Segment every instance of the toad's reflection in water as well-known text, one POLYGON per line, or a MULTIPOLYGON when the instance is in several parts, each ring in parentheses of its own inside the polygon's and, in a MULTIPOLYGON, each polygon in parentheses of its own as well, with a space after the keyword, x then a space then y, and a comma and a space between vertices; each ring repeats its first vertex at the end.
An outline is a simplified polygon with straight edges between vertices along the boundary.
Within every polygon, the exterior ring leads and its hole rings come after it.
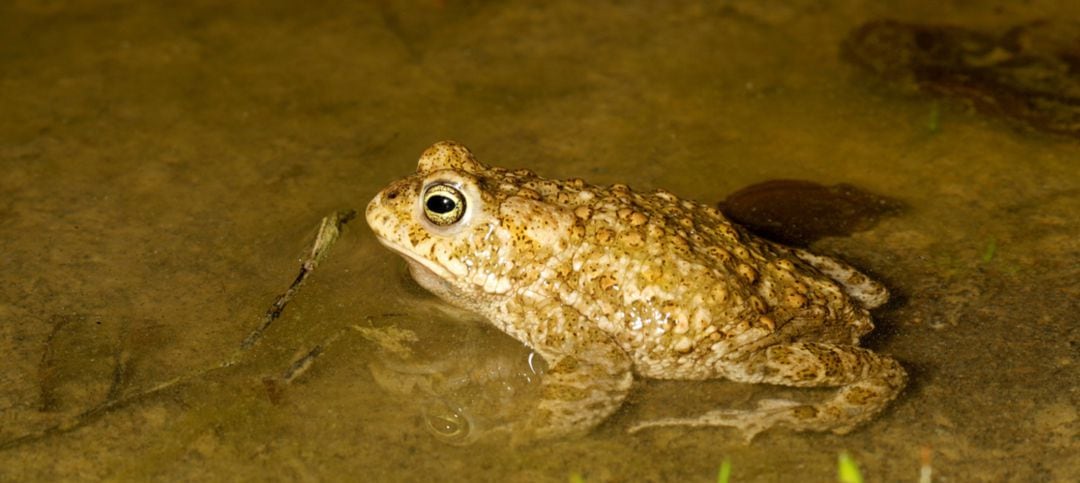
POLYGON ((515 341, 476 322, 466 321, 434 338, 416 334, 424 332, 422 325, 433 326, 430 321, 413 325, 407 319, 395 325, 377 328, 358 328, 364 337, 377 345, 377 355, 368 366, 376 384, 422 417, 424 428, 442 442, 457 445, 467 445, 507 431, 511 422, 521 418, 537 400, 540 380, 547 368, 542 358, 515 341), (447 332, 455 333, 448 340, 447 332))

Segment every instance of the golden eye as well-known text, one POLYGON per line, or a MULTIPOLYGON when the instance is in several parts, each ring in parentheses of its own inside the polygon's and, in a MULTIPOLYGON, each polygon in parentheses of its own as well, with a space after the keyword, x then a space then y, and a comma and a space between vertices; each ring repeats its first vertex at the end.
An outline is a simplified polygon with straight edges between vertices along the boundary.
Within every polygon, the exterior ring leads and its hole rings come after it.
POLYGON ((459 190, 452 186, 445 184, 437 184, 430 186, 423 194, 423 208, 425 216, 433 223, 440 226, 446 226, 457 222, 464 216, 466 205, 464 196, 459 190))

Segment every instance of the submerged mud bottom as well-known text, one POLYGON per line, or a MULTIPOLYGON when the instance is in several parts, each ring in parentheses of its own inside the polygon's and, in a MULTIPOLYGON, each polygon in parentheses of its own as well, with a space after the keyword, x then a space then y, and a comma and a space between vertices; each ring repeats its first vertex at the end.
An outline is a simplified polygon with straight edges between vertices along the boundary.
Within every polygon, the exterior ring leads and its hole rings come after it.
MULTIPOLYGON (((286 291, 280 294, 264 315, 262 323, 251 332, 241 343, 236 352, 218 364, 208 368, 173 378, 144 389, 125 391, 123 375, 129 371, 124 357, 116 357, 113 383, 104 401, 83 412, 74 415, 62 423, 31 431, 0 442, 0 451, 77 430, 111 413, 184 385, 203 379, 242 362, 247 351, 261 340, 264 333, 282 313, 307 279, 327 256, 347 223, 355 218, 356 212, 351 210, 337 212, 322 219, 316 233, 315 238, 306 256, 301 262, 299 273, 286 291)), ((284 370, 279 378, 269 377, 263 380, 272 399, 280 392, 279 384, 287 384, 300 375, 325 348, 335 340, 337 336, 310 350, 284 370)), ((120 351, 121 356, 127 351, 120 351)))
POLYGON ((1010 120, 1019 126, 1080 139, 1080 23, 1058 20, 1042 20, 1019 25, 999 35, 960 26, 908 23, 889 20, 867 22, 852 32, 841 45, 845 59, 879 76, 885 81, 969 104, 980 112, 1010 120))

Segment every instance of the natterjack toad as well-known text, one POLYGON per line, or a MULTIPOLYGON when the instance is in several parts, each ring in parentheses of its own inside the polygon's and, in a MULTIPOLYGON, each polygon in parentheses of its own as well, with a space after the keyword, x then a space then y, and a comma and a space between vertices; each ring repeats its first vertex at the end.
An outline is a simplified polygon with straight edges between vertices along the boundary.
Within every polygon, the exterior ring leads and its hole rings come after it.
POLYGON ((483 165, 461 144, 441 141, 422 153, 416 173, 389 185, 367 205, 366 221, 383 244, 404 257, 416 282, 454 305, 482 314, 495 326, 537 351, 549 364, 538 408, 512 428, 518 438, 559 436, 587 432, 620 407, 635 377, 689 380, 724 378, 732 381, 802 387, 839 387, 833 396, 818 404, 768 399, 752 410, 715 410, 696 417, 645 422, 632 429, 664 425, 737 427, 748 437, 773 426, 844 433, 878 414, 904 387, 907 375, 898 361, 859 347, 859 338, 874 328, 867 310, 887 301, 886 289, 841 261, 756 238, 708 205, 680 199, 667 192, 636 193, 624 185, 595 186, 576 179, 561 181, 542 178, 527 170, 509 170, 483 165))

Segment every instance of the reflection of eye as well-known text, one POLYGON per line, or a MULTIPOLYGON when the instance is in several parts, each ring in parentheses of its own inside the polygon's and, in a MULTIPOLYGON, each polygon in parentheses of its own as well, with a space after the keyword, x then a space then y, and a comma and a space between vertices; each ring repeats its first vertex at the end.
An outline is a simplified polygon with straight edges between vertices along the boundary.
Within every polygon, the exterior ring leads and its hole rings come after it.
POLYGON ((475 437, 472 419, 466 410, 441 399, 433 399, 424 402, 422 412, 427 430, 440 440, 448 444, 461 445, 470 443, 475 437))
POLYGON ((460 220, 464 215, 466 206, 465 199, 462 193, 454 187, 446 184, 435 184, 426 189, 423 196, 423 207, 425 216, 433 223, 440 226, 450 225, 460 220))

